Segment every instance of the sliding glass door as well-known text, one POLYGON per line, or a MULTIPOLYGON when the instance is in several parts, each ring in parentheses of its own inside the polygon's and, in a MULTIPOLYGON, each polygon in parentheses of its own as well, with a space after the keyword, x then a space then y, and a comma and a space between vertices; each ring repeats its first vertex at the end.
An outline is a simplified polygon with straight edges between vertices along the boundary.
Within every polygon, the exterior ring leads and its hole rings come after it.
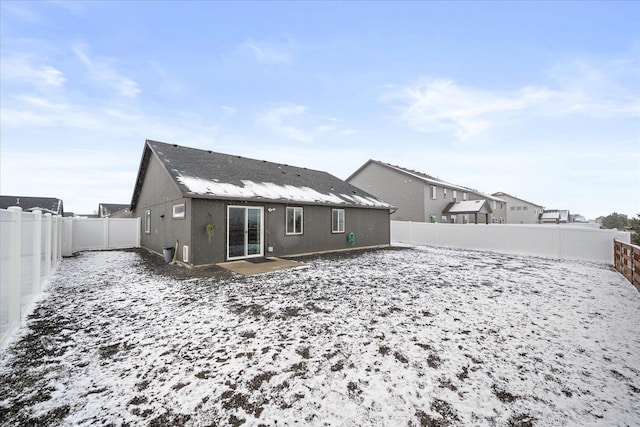
POLYGON ((227 219, 227 259, 235 259, 260 256, 263 256, 263 207, 255 207, 228 206, 227 219))

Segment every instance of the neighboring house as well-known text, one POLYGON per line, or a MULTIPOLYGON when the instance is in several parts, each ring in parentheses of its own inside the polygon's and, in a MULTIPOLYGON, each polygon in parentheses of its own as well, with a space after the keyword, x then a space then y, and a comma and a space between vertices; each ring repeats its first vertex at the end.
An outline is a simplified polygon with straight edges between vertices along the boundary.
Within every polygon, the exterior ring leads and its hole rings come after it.
POLYGON ((604 216, 600 216, 596 218, 595 221, 596 224, 600 224, 601 225, 605 218, 604 216))
MULTIPOLYGON (((423 173, 374 160, 369 160, 348 178, 347 182, 360 188, 391 204, 397 208, 391 216, 392 220, 424 222, 464 223, 476 221, 469 221, 469 214, 482 214, 479 222, 497 223, 506 222, 507 204, 501 198, 484 194, 475 190, 446 182, 423 173), (455 207, 454 204, 472 200, 487 201, 486 205, 482 203, 482 212, 471 210, 467 207, 455 207)), ((479 206, 474 204, 474 209, 479 206)))
POLYGON ((131 217, 130 208, 130 204, 112 204, 100 203, 98 210, 98 216, 101 218, 109 217, 114 218, 120 218, 131 217))
POLYGON ((544 224, 554 224, 567 223, 571 222, 570 220, 571 216, 569 210, 544 210, 539 217, 539 223, 544 224))
POLYGON ((177 260, 193 265, 202 265, 247 258, 270 256, 287 256, 357 248, 389 246, 390 242, 389 204, 325 172, 147 140, 145 144, 131 203, 132 216, 141 218, 141 246, 159 253, 169 247, 178 246, 177 260))
POLYGON ((588 223, 589 221, 583 215, 579 214, 571 214, 570 217, 570 222, 575 223, 588 223))
POLYGON ((506 222, 512 224, 535 224, 539 223, 539 218, 545 207, 542 206, 503 192, 497 192, 492 195, 498 197, 506 201, 508 208, 506 216, 506 222))
POLYGON ((43 213, 50 213, 54 215, 64 216, 63 201, 57 198, 41 197, 9 196, 4 196, 4 195, 0 197, 0 209, 6 209, 12 206, 16 206, 21 207, 23 211, 32 211, 39 210, 43 213))

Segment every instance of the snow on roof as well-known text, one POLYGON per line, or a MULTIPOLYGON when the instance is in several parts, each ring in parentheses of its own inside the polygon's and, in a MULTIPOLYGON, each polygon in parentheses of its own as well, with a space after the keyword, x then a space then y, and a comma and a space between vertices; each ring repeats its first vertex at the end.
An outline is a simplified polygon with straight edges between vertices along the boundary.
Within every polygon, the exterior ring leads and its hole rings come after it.
POLYGON ((228 198, 237 198, 277 200, 285 200, 295 202, 339 204, 352 204, 373 207, 391 207, 391 205, 374 198, 354 195, 327 193, 326 194, 305 186, 282 185, 266 182, 259 183, 248 180, 242 180, 242 186, 238 185, 182 175, 178 175, 177 180, 188 188, 190 193, 228 198))
POLYGON ((251 199, 261 201, 289 202, 383 209, 389 209, 393 206, 354 186, 326 172, 317 170, 203 150, 154 141, 147 139, 130 207, 135 210, 152 151, 185 197, 203 197, 233 199, 251 199))
POLYGON ((484 200, 470 200, 464 201, 454 203, 447 209, 446 209, 448 213, 476 213, 481 211, 487 202, 484 200))

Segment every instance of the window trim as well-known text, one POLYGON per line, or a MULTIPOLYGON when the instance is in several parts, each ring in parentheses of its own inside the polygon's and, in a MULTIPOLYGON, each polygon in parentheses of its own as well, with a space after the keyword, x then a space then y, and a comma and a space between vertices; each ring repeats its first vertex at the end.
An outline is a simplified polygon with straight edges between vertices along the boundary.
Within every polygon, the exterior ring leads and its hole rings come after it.
POLYGON ((443 199, 447 199, 447 188, 445 187, 443 187, 443 199))
POLYGON ((147 235, 151 233, 151 211, 152 210, 149 209, 145 210, 144 219, 144 231, 147 235))
POLYGON ((433 185, 431 185, 431 199, 434 200, 437 198, 437 186, 433 185))
POLYGON ((302 207, 286 207, 285 212, 285 235, 302 235, 304 232, 304 211, 302 207), (295 216, 298 209, 300 213, 300 231, 295 231, 295 216), (294 228, 293 232, 289 230, 289 218, 288 216, 290 211, 293 211, 294 219, 293 228, 294 228))
POLYGON ((331 226, 332 234, 338 234, 345 233, 346 225, 346 218, 345 209, 332 209, 331 220, 331 226), (340 218, 340 212, 342 216, 342 227, 341 231, 338 227, 338 230, 334 229, 334 214, 338 213, 338 226, 340 225, 339 216, 340 218))
POLYGON ((174 205, 172 210, 173 216, 172 214, 173 219, 185 219, 186 217, 186 207, 185 203, 183 203, 174 205), (182 207, 182 213, 176 213, 176 208, 180 208, 178 207, 182 207))

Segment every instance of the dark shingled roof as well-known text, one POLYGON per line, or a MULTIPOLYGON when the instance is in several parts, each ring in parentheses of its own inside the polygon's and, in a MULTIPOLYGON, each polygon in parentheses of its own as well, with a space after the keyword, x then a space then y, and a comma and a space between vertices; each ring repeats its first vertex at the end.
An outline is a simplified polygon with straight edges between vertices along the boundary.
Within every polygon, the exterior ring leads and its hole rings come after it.
POLYGON ((102 217, 107 217, 117 212, 130 208, 130 204, 115 204, 99 203, 98 215, 102 217))
POLYGON ((62 199, 46 197, 36 197, 14 196, 2 195, 0 198, 0 209, 6 209, 12 206, 19 206, 25 211, 29 211, 39 209, 43 211, 43 213, 50 213, 62 216, 64 212, 63 209, 63 204, 62 199))
POLYGON ((132 200, 131 207, 135 209, 150 156, 154 153, 173 180, 184 197, 201 198, 217 198, 238 200, 275 201, 342 206, 347 207, 368 207, 389 209, 391 206, 372 195, 326 172, 214 152, 148 140, 147 139, 132 200), (246 196, 235 195, 233 190, 246 188, 246 180, 258 184, 267 184, 281 187, 290 186, 299 189, 307 188, 327 196, 324 200, 301 200, 294 197, 275 197, 267 191, 246 196), (209 190, 198 188, 190 188, 187 181, 192 178, 210 183, 209 190), (210 189, 227 183, 232 190, 229 195, 210 189), (333 197, 333 201, 326 200, 333 197))

